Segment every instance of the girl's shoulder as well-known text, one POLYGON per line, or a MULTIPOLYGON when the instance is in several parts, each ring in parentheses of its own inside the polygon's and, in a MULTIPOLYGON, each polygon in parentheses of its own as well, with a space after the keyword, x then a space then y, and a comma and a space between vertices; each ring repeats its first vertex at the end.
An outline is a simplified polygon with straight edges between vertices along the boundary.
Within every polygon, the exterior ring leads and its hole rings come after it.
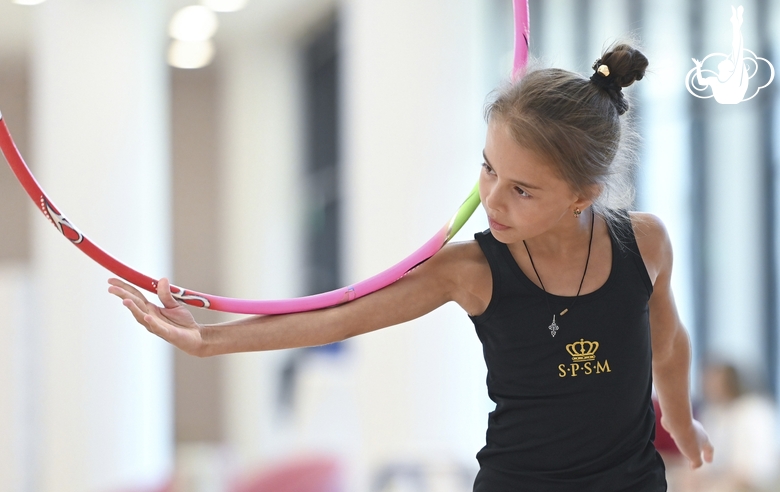
POLYGON ((632 227, 640 253, 643 259, 648 273, 653 284, 661 273, 671 269, 672 261, 672 249, 667 230, 661 219, 652 214, 644 212, 629 212, 632 227))
POLYGON ((483 312, 489 303, 492 293, 492 276, 489 264, 478 243, 474 240, 446 244, 429 262, 434 262, 432 266, 438 275, 453 286, 452 297, 462 308, 472 315, 483 312))
POLYGON ((471 240, 464 241, 450 242, 442 248, 441 252, 451 256, 452 259, 471 262, 479 262, 480 258, 487 265, 487 261, 482 253, 481 249, 476 240, 471 239, 471 240))

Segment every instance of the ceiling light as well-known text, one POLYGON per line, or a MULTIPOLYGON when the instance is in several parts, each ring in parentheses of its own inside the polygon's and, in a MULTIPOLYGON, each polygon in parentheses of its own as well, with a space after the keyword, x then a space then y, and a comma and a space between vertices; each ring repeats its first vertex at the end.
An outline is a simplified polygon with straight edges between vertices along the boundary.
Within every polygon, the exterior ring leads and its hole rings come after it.
POLYGON ((169 33, 172 38, 183 41, 204 41, 210 39, 215 33, 218 26, 218 22, 216 14, 211 10, 204 6, 193 5, 181 9, 174 14, 169 25, 169 33))

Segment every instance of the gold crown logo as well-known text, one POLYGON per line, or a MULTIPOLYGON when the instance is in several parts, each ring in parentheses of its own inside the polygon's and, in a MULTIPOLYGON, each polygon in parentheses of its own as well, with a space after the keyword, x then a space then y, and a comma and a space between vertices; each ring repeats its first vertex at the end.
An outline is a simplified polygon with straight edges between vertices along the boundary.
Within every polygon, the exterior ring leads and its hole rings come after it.
POLYGON ((599 343, 595 341, 586 341, 582 338, 580 341, 569 344, 566 345, 566 350, 572 357, 572 361, 575 362, 595 360, 595 354, 599 347, 599 343))

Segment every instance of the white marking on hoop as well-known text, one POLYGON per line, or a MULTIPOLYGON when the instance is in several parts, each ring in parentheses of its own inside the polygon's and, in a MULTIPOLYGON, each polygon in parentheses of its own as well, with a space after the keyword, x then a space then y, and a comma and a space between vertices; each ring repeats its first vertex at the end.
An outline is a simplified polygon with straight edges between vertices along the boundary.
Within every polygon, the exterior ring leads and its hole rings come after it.
POLYGON ((62 235, 75 244, 79 244, 83 241, 84 237, 64 216, 56 213, 46 199, 42 197, 41 199, 42 211, 57 228, 62 235), (63 228, 63 224, 69 228, 77 234, 77 238, 75 240, 67 237, 63 228))
POLYGON ((174 298, 183 302, 186 304, 191 305, 185 301, 191 300, 195 300, 200 301, 203 305, 202 307, 207 309, 210 308, 210 301, 205 297, 193 294, 187 293, 187 291, 182 289, 180 293, 175 293, 171 292, 171 294, 174 298))

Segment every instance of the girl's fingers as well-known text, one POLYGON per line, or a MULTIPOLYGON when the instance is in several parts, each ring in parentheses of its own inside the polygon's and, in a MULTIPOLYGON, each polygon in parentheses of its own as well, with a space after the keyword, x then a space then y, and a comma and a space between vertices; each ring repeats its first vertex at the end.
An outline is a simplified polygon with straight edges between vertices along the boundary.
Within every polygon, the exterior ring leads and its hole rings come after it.
POLYGON ((703 453, 704 461, 708 463, 712 463, 714 456, 714 448, 711 443, 707 440, 704 445, 703 448, 703 453))
POLYGON ((123 299, 123 305, 128 308, 135 319, 138 323, 144 325, 148 330, 148 327, 144 320, 147 313, 138 307, 138 305, 131 299, 123 299))
POLYGON ((139 308, 139 306, 131 299, 127 299, 122 302, 130 311, 138 323, 142 325, 150 332, 161 337, 168 332, 167 328, 163 326, 157 318, 149 313, 139 308))
POLYGON ((116 278, 109 279, 109 284, 122 289, 134 295, 139 298, 141 298, 145 300, 145 296, 136 288, 134 286, 116 278))
POLYGON ((692 448, 689 453, 685 453, 688 458, 691 469, 695 469, 699 468, 703 464, 701 456, 702 452, 701 449, 696 449, 694 453, 692 448))
MULTIPOLYGON (((109 280, 109 293, 113 294, 123 299, 132 299, 139 307, 146 308, 155 305, 148 302, 145 296, 138 290, 134 287, 118 279, 113 278, 109 280)), ((170 309, 177 308, 180 304, 172 295, 170 291, 170 284, 167 279, 163 278, 158 282, 157 293, 164 307, 170 309)))
POLYGON ((160 300, 165 308, 172 309, 178 307, 180 304, 173 296, 170 289, 170 281, 166 278, 161 278, 157 285, 157 293, 160 300))
POLYGON ((113 294, 120 298, 124 301, 130 301, 139 309, 146 313, 148 310, 149 303, 146 301, 145 297, 139 297, 125 290, 120 287, 113 286, 109 288, 109 293, 113 294))

